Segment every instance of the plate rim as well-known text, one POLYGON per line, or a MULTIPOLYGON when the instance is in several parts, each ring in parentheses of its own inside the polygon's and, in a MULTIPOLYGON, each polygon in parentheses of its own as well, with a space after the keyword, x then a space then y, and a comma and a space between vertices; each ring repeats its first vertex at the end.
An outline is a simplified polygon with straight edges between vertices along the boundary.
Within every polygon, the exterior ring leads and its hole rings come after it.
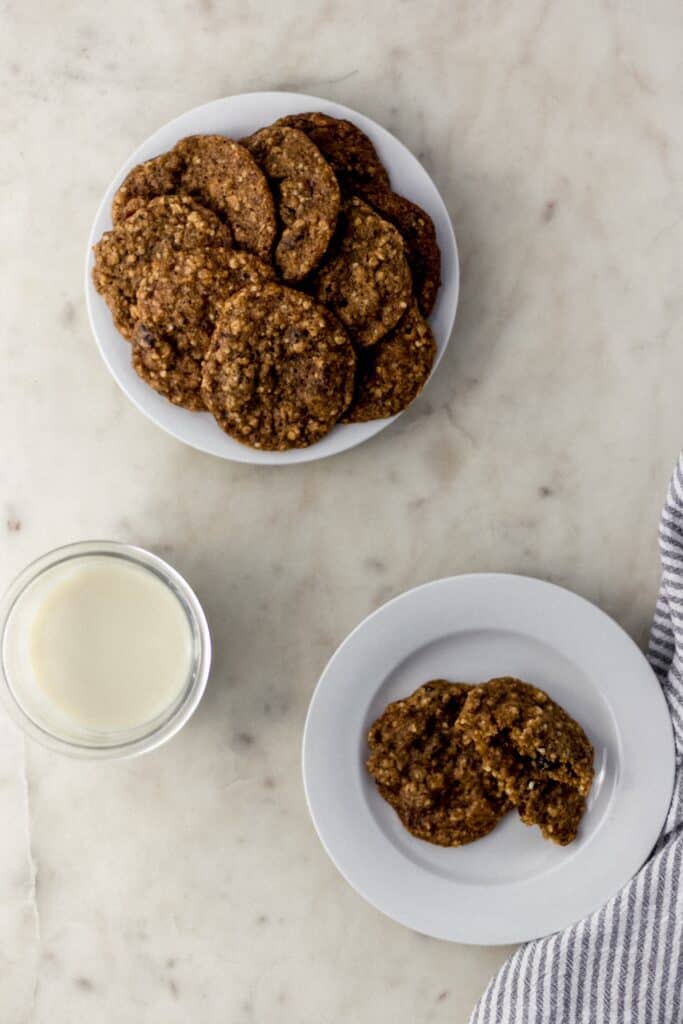
MULTIPOLYGON (((403 414, 404 410, 392 417, 360 424, 343 425, 348 440, 344 443, 339 440, 319 450, 330 435, 313 445, 284 452, 274 452, 252 449, 230 438, 235 447, 227 451, 218 451, 207 442, 183 436, 183 430, 160 421, 153 408, 131 392, 110 359, 107 344, 101 339, 96 325, 95 304, 102 301, 93 287, 91 276, 93 262, 92 249, 105 230, 112 197, 117 187, 131 168, 147 156, 143 155, 156 137, 173 129, 174 125, 192 116, 199 117, 211 108, 218 110, 224 105, 247 99, 257 99, 264 103, 290 100, 296 109, 313 108, 355 121, 363 129, 389 139, 422 174, 424 183, 431 189, 433 201, 438 210, 438 227, 442 229, 449 249, 448 258, 452 261, 451 308, 447 310, 442 346, 437 340, 437 354, 424 390, 429 386, 448 347, 456 319, 460 295, 460 259, 453 222, 440 190, 429 172, 405 143, 381 124, 367 115, 336 101, 306 93, 287 90, 253 90, 220 97, 188 109, 158 127, 140 143, 122 164, 107 186, 98 205, 88 233, 84 270, 86 307, 90 328, 101 357, 109 373, 131 404, 159 429, 181 443, 209 455, 242 464, 278 466, 296 465, 321 460, 350 450, 366 442, 388 427, 403 414)), ((443 281, 441 293, 445 295, 443 281)))
MULTIPOLYGON (((483 946, 520 943, 562 930, 600 908, 622 889, 641 869, 651 853, 664 826, 674 789, 676 764, 675 740, 669 707, 660 681, 645 654, 623 626, 599 606, 582 595, 564 586, 539 577, 503 572, 471 572, 437 578, 410 588, 396 595, 370 612, 344 637, 324 666, 311 696, 306 716, 301 745, 301 772, 306 803, 315 832, 325 852, 339 873, 358 895, 386 917, 412 930, 436 939, 476 946, 483 946), (590 910, 582 911, 577 918, 563 919, 554 927, 540 931, 517 926, 502 928, 488 936, 481 933, 467 935, 467 928, 431 929, 416 926, 403 911, 395 912, 387 908, 352 877, 347 864, 340 863, 341 858, 331 850, 326 838, 321 832, 312 797, 308 765, 310 739, 313 719, 330 670, 352 639, 378 616, 397 604, 415 597, 417 593, 447 585, 464 585, 473 580, 495 584, 501 580, 524 586, 530 584, 543 590, 559 592, 562 600, 574 601, 592 615, 603 621, 634 653, 651 674, 656 687, 652 696, 663 726, 662 734, 666 733, 666 754, 662 756, 660 763, 666 758, 668 763, 662 767, 662 774, 666 776, 666 786, 662 785, 660 800, 662 809, 656 833, 640 841, 637 862, 622 879, 599 899, 590 910)), ((613 714, 612 703, 607 703, 613 714)))

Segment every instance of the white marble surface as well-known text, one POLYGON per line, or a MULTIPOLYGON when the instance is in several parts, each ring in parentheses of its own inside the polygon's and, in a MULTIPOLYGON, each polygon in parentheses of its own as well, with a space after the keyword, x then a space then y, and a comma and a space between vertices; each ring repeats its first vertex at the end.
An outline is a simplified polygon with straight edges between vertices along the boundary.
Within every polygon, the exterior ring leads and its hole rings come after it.
POLYGON ((47 547, 93 535, 136 541, 173 560, 204 600, 216 638, 215 669, 205 701, 188 728, 164 750, 128 764, 74 764, 28 744, 0 718, 0 1018, 3 1024, 206 1022, 308 1024, 462 1023, 506 950, 450 946, 419 937, 379 916, 348 888, 325 857, 308 822, 299 776, 300 734, 308 699, 329 653, 359 619, 387 597, 439 575, 485 569, 519 571, 558 580, 603 605, 640 641, 645 636, 657 580, 656 523, 669 471, 683 438, 680 258, 683 236, 680 39, 683 17, 678 3, 522 3, 352 1, 151 3, 11 0, 3 5, 0 39, 0 307, 2 311, 0 395, 0 584, 47 547), (96 204, 111 175, 138 142, 179 111, 231 92, 278 87, 317 93, 363 110, 393 130, 426 162, 452 210, 463 258, 462 304, 450 351, 429 391, 399 423, 363 448, 322 463, 276 471, 222 463, 184 448, 158 431, 125 401, 101 364, 86 323, 82 286, 85 239, 96 204))

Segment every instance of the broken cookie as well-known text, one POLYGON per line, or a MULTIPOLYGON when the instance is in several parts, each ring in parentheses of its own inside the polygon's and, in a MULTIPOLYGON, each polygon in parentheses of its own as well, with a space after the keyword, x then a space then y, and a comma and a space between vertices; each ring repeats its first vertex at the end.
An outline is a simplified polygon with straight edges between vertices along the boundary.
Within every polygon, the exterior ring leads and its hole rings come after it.
POLYGON ((458 723, 458 730, 479 758, 485 770, 500 784, 526 824, 537 824, 545 837, 561 845, 566 845, 575 839, 593 777, 593 748, 582 727, 543 691, 518 679, 503 677, 473 688, 469 693, 458 723))

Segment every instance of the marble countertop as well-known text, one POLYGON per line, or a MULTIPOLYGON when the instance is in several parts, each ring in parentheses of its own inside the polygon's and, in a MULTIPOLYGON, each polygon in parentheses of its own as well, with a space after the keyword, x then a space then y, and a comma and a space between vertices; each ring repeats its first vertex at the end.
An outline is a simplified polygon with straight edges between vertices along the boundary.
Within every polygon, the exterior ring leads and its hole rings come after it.
POLYGON ((188 577, 205 604, 215 637, 216 663, 205 700, 189 726, 163 750, 132 762, 93 764, 67 761, 29 744, 0 717, 0 1016, 4 1024, 280 1022, 286 1024, 462 1023, 507 950, 456 946, 425 939, 380 916, 348 888, 322 851, 308 818, 299 777, 300 736, 308 700, 328 655, 361 618, 391 595, 438 576, 477 570, 518 571, 558 581, 599 603, 642 643, 647 631, 658 575, 655 528, 670 469, 683 438, 680 253, 683 243, 680 5, 668 0, 649 5, 378 1, 224 2, 10 2, 3 7, 0 187, 0 289, 2 314, 0 585, 37 554, 64 542, 94 536, 137 542, 167 557, 188 577), (463 266, 461 307, 449 351, 427 392, 400 422, 363 447, 327 461, 278 471, 224 463, 181 446, 144 419, 117 389, 97 354, 86 319, 82 282, 87 231, 106 183, 135 146, 164 121, 210 98, 263 87, 313 92, 365 111, 395 133, 422 159, 442 191, 456 226, 463 266))

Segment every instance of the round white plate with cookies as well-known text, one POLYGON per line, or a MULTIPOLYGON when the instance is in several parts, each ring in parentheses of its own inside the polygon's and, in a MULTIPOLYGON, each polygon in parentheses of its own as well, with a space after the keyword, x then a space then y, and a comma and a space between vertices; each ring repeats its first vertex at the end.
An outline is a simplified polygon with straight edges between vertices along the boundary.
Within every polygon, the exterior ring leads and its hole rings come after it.
POLYGON ((167 401, 144 383, 131 367, 130 346, 117 331, 107 306, 92 284, 93 246, 111 226, 111 201, 126 175, 137 164, 165 152, 186 136, 201 134, 222 134, 238 140, 288 114, 316 111, 352 121, 369 136, 389 174, 393 189, 424 208, 434 221, 442 262, 442 284, 429 320, 438 347, 432 370, 433 375, 444 353, 454 324, 459 292, 459 264, 455 237, 447 209, 432 179, 414 155, 393 135, 369 118, 342 105, 315 96, 283 92, 258 92, 222 98, 191 110, 155 131, 128 159, 109 186, 98 209, 89 237, 85 281, 86 299, 91 326, 104 361, 117 383, 136 407, 166 432, 192 447, 220 457, 244 463, 280 465, 305 462, 330 456, 361 444, 389 425, 396 417, 368 422, 338 425, 313 446, 280 452, 260 450, 244 446, 223 432, 209 413, 188 411, 167 401))
POLYGON ((558 586, 533 578, 499 574, 474 574, 438 580, 402 594, 367 617, 340 646, 325 669, 311 701, 303 741, 303 777, 309 809, 322 845, 348 883, 376 908, 403 925, 439 939, 475 944, 500 944, 524 941, 560 930, 593 911, 615 894, 643 864, 660 835, 672 794, 675 762, 671 720, 659 682, 643 654, 617 623, 590 602, 558 586), (366 768, 368 729, 390 702, 405 697, 432 678, 476 684, 499 676, 515 676, 543 689, 583 727, 594 748, 594 778, 576 840, 564 847, 544 839, 537 827, 524 826, 513 809, 484 838, 460 847, 440 847, 412 836, 378 792, 366 768))

